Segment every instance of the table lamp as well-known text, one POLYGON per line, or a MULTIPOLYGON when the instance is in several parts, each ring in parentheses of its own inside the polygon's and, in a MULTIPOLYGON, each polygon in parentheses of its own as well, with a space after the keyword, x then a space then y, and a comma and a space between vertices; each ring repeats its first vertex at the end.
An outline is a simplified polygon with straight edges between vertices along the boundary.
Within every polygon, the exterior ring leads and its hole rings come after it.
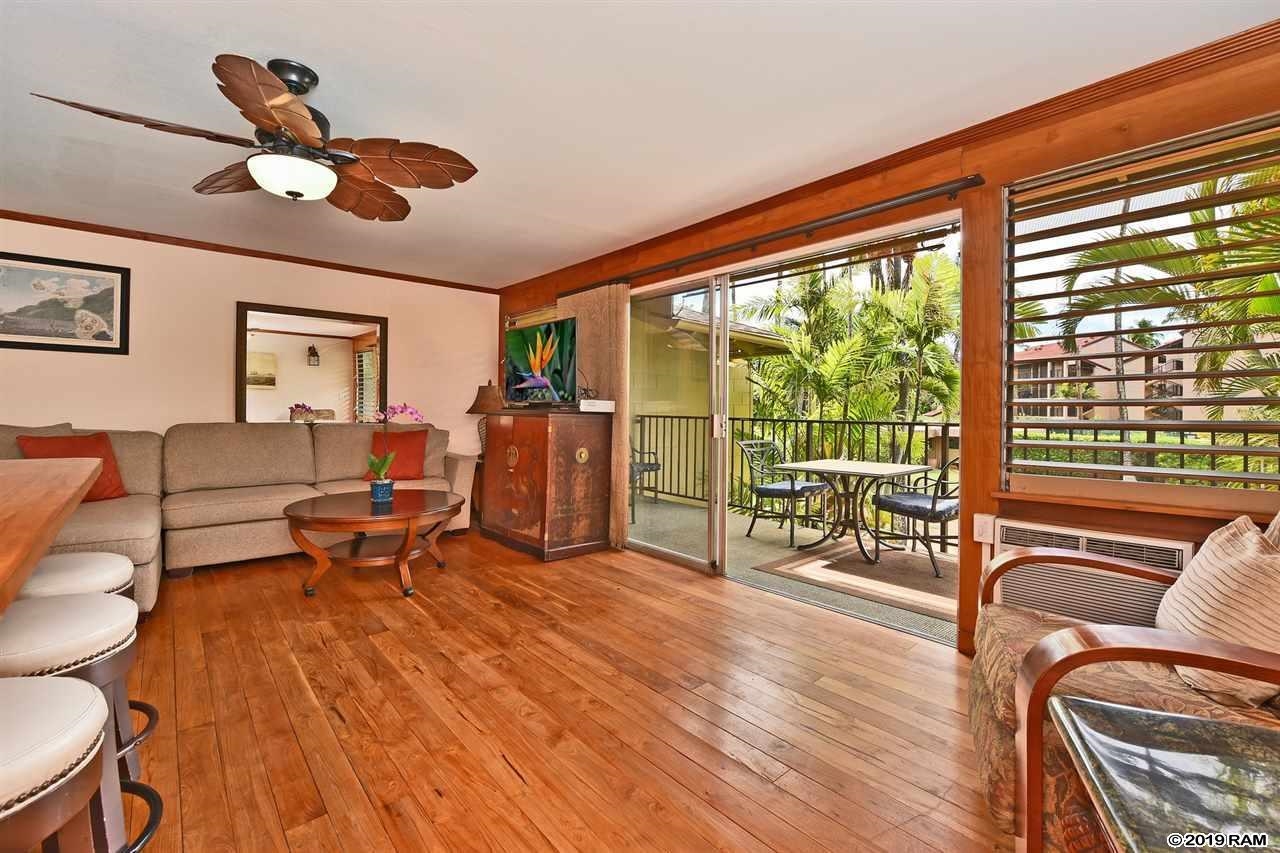
MULTIPOLYGON (((505 407, 503 395, 501 389, 490 380, 486 385, 479 386, 474 400, 470 407, 466 410, 468 414, 485 414, 501 412, 505 407)), ((481 418, 477 425, 481 448, 482 457, 485 450, 487 423, 485 418, 481 418)))

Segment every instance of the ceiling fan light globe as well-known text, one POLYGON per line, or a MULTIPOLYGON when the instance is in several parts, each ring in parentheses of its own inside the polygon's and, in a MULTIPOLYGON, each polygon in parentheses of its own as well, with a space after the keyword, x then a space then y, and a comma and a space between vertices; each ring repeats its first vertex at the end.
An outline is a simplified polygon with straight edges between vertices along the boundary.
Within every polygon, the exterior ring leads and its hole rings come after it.
POLYGON ((326 198, 335 188, 337 181, 337 174, 327 166, 305 158, 282 154, 260 153, 247 158, 247 167, 253 178, 262 189, 279 196, 293 200, 318 200, 326 198))

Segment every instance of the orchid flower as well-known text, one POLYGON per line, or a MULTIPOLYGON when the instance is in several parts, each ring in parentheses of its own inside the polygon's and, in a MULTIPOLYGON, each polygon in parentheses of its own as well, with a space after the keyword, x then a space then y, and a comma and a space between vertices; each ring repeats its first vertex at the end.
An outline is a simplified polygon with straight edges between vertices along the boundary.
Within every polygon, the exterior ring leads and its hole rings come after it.
POLYGON ((392 404, 377 412, 375 416, 376 421, 384 424, 392 422, 395 417, 402 415, 409 417, 413 422, 420 423, 424 422, 424 417, 420 411, 415 407, 406 403, 392 404))
MULTIPOLYGON (((375 421, 382 424, 382 430, 384 438, 383 447, 384 451, 388 446, 387 437, 390 423, 398 416, 404 416, 417 423, 423 423, 425 419, 421 412, 415 407, 407 403, 390 404, 383 409, 377 411, 375 415, 375 421)), ((390 451, 382 456, 378 456, 372 453, 369 454, 369 470, 377 480, 384 480, 395 457, 395 451, 390 451)))

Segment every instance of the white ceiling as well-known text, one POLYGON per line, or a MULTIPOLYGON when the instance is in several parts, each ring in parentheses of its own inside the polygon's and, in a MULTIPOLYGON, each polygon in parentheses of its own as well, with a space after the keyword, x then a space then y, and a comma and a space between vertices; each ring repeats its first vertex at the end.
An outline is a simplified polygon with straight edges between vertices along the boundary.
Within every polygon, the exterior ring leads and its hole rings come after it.
POLYGON ((635 242, 1268 20, 1278 14, 1276 0, 1075 0, 893 0, 793 2, 483 2, 438 4, 391 2, 0 2, 0 207, 483 285, 501 286, 635 242), (294 203, 259 192, 201 198, 189 189, 199 178, 246 155, 243 149, 147 130, 30 98, 29 90, 224 132, 249 134, 250 127, 218 92, 208 66, 218 52, 299 59, 319 72, 321 83, 308 100, 331 118, 335 136, 398 136, 456 148, 480 168, 475 179, 448 190, 406 190, 413 211, 403 223, 364 222, 320 202, 294 203))

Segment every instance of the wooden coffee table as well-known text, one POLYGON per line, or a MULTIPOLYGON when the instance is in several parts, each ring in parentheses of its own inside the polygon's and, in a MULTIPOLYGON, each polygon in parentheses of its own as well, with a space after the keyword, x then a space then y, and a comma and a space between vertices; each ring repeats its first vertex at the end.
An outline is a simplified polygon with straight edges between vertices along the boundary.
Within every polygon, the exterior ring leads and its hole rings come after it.
POLYGON ((460 513, 464 499, 461 495, 443 491, 396 488, 391 503, 373 504, 368 491, 332 494, 301 500, 288 505, 284 510, 294 542, 316 562, 303 587, 305 595, 314 596, 316 584, 335 561, 354 566, 396 565, 399 570, 403 594, 410 597, 414 591, 408 563, 427 552, 434 556, 438 569, 446 565, 437 543, 449 520, 460 513), (355 533, 354 537, 324 548, 306 538, 302 531, 355 533))

